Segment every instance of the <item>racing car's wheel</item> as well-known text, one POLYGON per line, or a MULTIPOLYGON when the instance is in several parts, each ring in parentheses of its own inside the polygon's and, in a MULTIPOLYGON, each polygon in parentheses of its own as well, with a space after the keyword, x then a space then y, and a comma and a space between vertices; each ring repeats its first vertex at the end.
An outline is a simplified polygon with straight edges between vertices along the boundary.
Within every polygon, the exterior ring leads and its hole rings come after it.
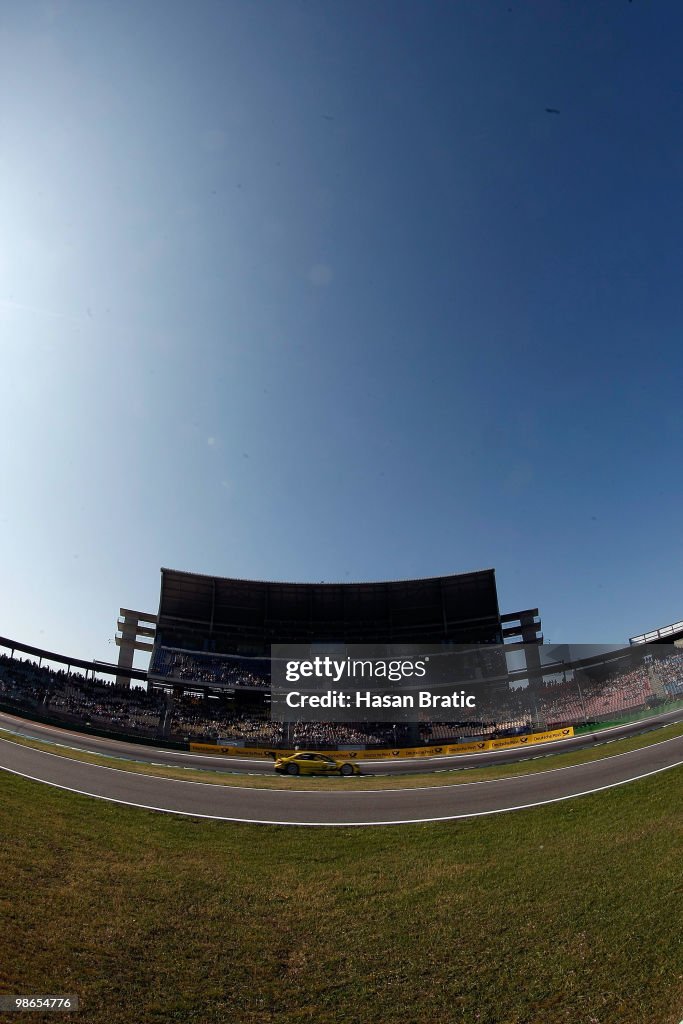
POLYGON ((353 775, 353 767, 350 763, 346 763, 341 765, 340 769, 340 775, 347 777, 353 775))
POLYGON ((299 766, 293 763, 287 766, 287 774, 293 776, 297 776, 299 773, 299 766))

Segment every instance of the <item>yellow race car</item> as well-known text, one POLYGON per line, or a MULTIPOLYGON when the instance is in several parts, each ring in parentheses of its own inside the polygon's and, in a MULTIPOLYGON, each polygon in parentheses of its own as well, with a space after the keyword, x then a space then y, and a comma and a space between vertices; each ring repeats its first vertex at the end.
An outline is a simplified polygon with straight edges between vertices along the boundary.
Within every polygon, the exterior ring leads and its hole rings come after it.
POLYGON ((361 774, 356 763, 338 760, 318 752, 298 752, 290 756, 277 758, 274 765, 275 771, 281 774, 287 774, 292 776, 303 775, 327 775, 338 774, 346 777, 361 774))

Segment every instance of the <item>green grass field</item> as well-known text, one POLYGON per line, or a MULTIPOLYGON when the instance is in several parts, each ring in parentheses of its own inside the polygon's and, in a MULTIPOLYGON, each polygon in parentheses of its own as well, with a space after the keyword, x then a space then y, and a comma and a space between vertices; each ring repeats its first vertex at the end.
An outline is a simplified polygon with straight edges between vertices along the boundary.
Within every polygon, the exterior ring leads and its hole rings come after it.
MULTIPOLYGON (((431 1024, 436 1021, 498 1024, 679 1024, 683 1011, 683 771, 675 769, 650 779, 567 803, 468 822, 395 828, 307 830, 211 823, 130 809, 59 791, 0 773, 0 885, 4 951, 0 964, 0 990, 19 993, 77 992, 82 1001, 79 1024, 161 1024, 167 1022, 265 1024, 431 1024)), ((58 1015, 34 1013, 27 1020, 54 1022, 58 1015)))

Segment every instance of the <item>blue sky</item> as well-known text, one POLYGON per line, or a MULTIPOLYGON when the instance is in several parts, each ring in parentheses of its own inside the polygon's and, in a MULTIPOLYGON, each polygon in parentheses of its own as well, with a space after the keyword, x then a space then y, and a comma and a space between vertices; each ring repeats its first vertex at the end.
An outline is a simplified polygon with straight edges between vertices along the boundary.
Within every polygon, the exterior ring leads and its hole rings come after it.
POLYGON ((0 438, 2 461, 0 493, 0 633, 70 654, 109 659, 119 606, 157 610, 160 566, 231 576, 307 581, 401 578, 495 567, 502 611, 538 605, 551 642, 612 642, 683 617, 681 526, 682 346, 681 236, 683 149, 680 49, 683 9, 677 2, 516 0, 465 2, 77 2, 5 0, 0 17, 0 438))

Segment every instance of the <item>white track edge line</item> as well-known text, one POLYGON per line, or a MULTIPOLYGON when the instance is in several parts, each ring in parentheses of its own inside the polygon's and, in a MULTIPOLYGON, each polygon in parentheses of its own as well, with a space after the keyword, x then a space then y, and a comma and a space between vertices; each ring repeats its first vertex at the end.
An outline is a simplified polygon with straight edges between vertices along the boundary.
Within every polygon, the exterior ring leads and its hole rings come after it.
POLYGON ((540 807, 602 792, 644 779, 682 765, 683 760, 647 773, 601 787, 543 801, 476 812, 427 818, 404 819, 387 821, 334 822, 278 821, 262 819, 250 819, 216 815, 212 815, 135 803, 71 788, 54 782, 43 780, 1 765, 0 770, 65 791, 88 797, 139 809, 188 817, 244 824, 297 827, 367 827, 434 823, 483 817, 540 807))
MULTIPOLYGON (((185 779, 178 779, 104 765, 92 764, 86 761, 49 751, 44 751, 30 745, 15 743, 14 746, 25 747, 37 753, 62 759, 80 765, 124 774, 180 784, 242 791, 259 791, 277 793, 311 794, 321 796, 366 795, 370 796, 387 793, 429 792, 433 790, 462 789, 467 787, 488 785, 528 778, 534 778, 554 773, 590 767, 605 761, 615 761, 618 757, 635 755, 670 742, 683 741, 683 736, 677 736, 628 751, 608 755, 574 765, 569 765, 543 771, 526 773, 493 779, 428 786, 411 786, 373 790, 341 790, 336 793, 332 790, 324 790, 318 791, 310 789, 291 790, 277 789, 271 787, 229 785, 185 779)), ((12 744, 14 742, 0 737, 0 743, 12 744)), ((96 753, 92 756, 106 757, 106 755, 96 753)), ((264 775, 256 774, 256 778, 264 778, 264 775)))

